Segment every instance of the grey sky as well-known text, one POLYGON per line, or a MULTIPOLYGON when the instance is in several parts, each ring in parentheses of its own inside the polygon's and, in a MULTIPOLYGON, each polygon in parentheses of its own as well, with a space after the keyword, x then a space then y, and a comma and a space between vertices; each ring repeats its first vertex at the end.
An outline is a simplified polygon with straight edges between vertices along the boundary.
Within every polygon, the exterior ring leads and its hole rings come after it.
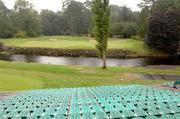
MULTIPOLYGON (((64 0, 27 0, 31 2, 35 5, 35 7, 36 9, 40 11, 40 10, 45 9, 47 9, 55 11, 61 10, 62 6, 62 1, 64 0)), ((133 11, 137 11, 140 10, 137 5, 139 3, 140 3, 141 0, 110 0, 110 3, 113 4, 121 6, 126 5, 126 6, 131 8, 133 11)), ((14 5, 15 1, 16 0, 2 0, 8 8, 12 9, 14 5)), ((87 0, 75 0, 78 1, 83 2, 87 0)))

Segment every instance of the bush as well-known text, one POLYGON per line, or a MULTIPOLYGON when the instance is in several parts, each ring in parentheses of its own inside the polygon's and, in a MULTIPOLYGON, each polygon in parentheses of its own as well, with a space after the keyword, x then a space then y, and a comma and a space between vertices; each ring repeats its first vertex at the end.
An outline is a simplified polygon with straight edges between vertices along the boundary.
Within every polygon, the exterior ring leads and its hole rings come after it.
POLYGON ((13 36, 16 38, 23 38, 27 37, 27 32, 25 31, 19 31, 13 36))
POLYGON ((179 12, 175 10, 168 10, 168 11, 164 13, 160 12, 155 12, 151 17, 149 23, 149 29, 147 34, 146 43, 151 47, 168 52, 169 53, 172 55, 178 54, 177 53, 178 47, 178 43, 180 40, 180 25, 179 20, 180 16, 180 12, 179 12))
POLYGON ((0 52, 3 51, 4 44, 1 42, 0 43, 0 52))
POLYGON ((7 29, 1 31, 0 29, 0 38, 12 38, 14 33, 12 32, 14 31, 9 30, 5 30, 7 29))

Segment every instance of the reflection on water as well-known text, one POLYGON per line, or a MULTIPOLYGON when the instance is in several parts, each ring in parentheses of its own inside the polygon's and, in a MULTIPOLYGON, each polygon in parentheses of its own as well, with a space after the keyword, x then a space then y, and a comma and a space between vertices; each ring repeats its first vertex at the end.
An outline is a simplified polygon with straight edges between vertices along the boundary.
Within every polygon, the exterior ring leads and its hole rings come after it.
MULTIPOLYGON (((40 56, 35 56, 17 55, 8 55, 10 56, 4 55, 0 55, 0 60, 11 61, 20 62, 35 63, 48 64, 52 64, 69 65, 76 65, 93 66, 101 66, 101 60, 97 58, 78 57, 58 57, 40 56)), ((168 58, 148 58, 136 58, 130 59, 132 58, 127 59, 109 58, 107 60, 107 65, 110 66, 121 66, 134 67, 139 66, 156 65, 180 65, 180 60, 175 60, 168 58)))

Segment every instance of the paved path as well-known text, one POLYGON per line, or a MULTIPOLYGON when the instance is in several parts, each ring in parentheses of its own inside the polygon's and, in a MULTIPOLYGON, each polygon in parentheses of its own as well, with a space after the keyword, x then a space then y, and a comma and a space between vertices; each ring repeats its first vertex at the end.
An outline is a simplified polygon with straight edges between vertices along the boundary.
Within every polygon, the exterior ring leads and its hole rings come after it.
POLYGON ((6 98, 14 96, 18 94, 17 92, 0 92, 0 100, 6 99, 6 98))
POLYGON ((150 80, 164 80, 173 81, 180 80, 180 75, 166 75, 152 74, 136 74, 136 75, 139 79, 150 80))

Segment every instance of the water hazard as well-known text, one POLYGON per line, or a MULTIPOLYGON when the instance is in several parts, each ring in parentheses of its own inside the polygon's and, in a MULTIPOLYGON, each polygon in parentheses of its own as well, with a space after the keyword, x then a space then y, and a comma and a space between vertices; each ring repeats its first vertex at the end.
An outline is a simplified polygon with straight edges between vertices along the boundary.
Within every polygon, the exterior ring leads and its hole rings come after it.
MULTIPOLYGON (((21 62, 30 63, 50 64, 61 65, 75 65, 92 66, 101 66, 101 60, 97 58, 79 57, 58 57, 40 56, 35 56, 17 55, 0 55, 0 60, 9 61, 21 62)), ((156 65, 180 65, 180 60, 176 59, 176 60, 169 58, 130 58, 126 59, 118 58, 108 58, 107 61, 107 65, 110 66, 120 66, 135 67, 139 66, 156 65)))

